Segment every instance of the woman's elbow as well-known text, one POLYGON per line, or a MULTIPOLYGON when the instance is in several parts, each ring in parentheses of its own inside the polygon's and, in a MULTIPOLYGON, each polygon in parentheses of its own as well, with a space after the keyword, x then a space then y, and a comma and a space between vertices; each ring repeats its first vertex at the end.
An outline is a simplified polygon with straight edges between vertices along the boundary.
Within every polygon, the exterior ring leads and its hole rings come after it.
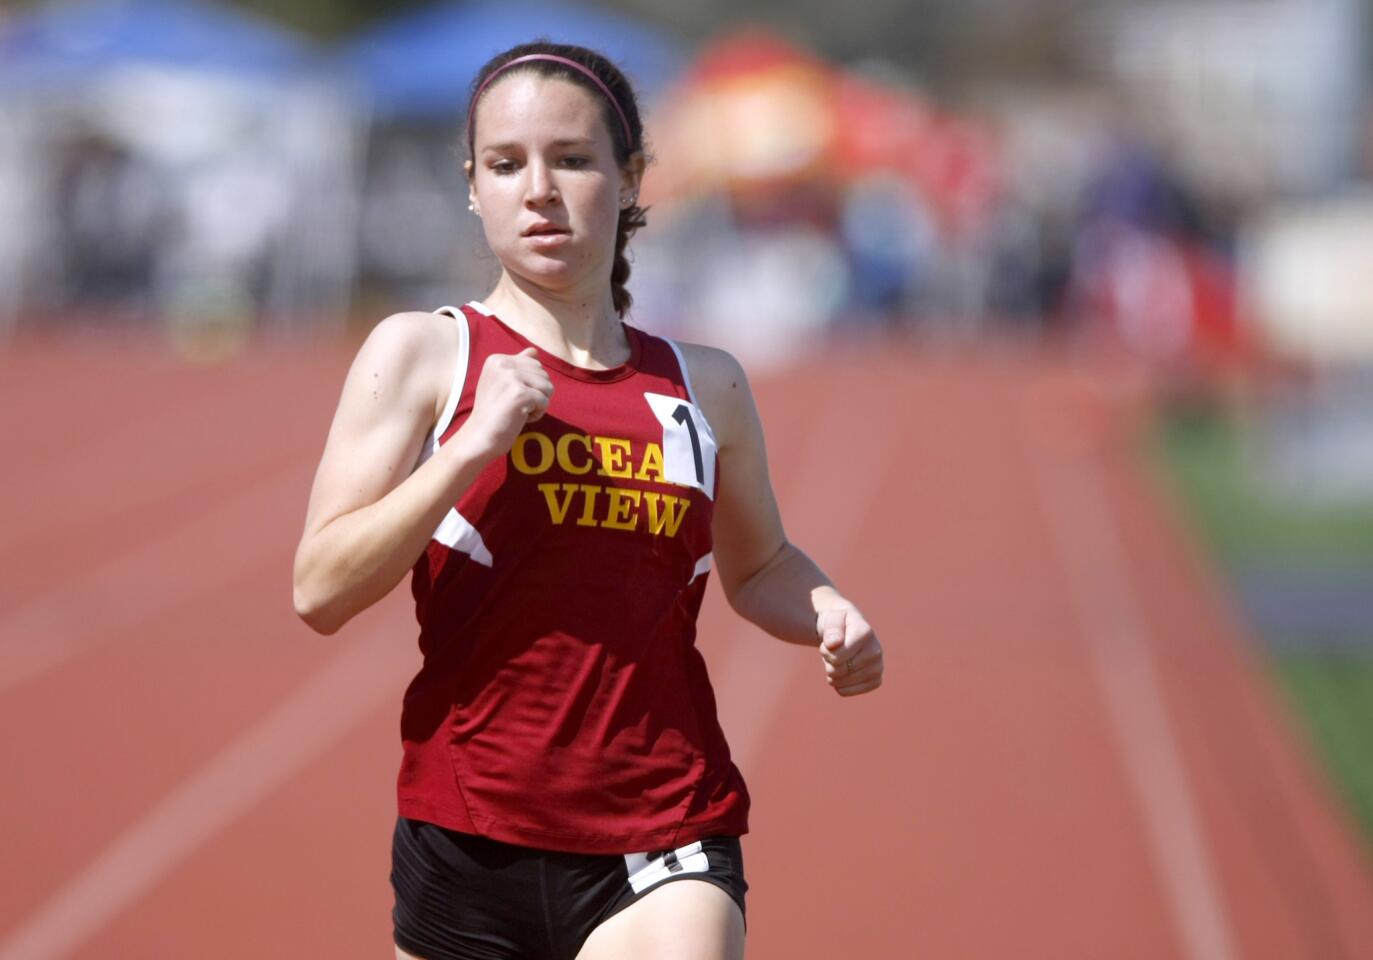
POLYGON ((317 633, 324 635, 331 635, 337 632, 346 621, 347 617, 340 617, 333 605, 326 602, 320 597, 302 588, 301 584, 296 583, 293 590, 294 609, 298 617, 317 633))
POLYGON ((751 588, 756 585, 751 578, 729 581, 722 577, 720 581, 720 585, 729 606, 736 614, 748 620, 752 621, 756 615, 755 611, 754 592, 751 588))
POLYGON ((321 635, 333 635, 351 618, 351 613, 343 609, 342 597, 325 578, 319 576, 322 572, 299 553, 293 573, 293 605, 297 616, 313 630, 321 635))
POLYGON ((789 541, 784 540, 762 560, 757 560, 741 569, 737 564, 721 561, 717 553, 717 567, 719 567, 719 582, 729 604, 735 610, 742 613, 741 607, 750 605, 750 594, 766 579, 768 574, 784 561, 789 551, 795 549, 789 541))
POLYGON ((335 634, 347 618, 340 619, 334 609, 338 598, 331 595, 328 585, 320 576, 321 571, 312 554, 308 542, 303 540, 297 549, 293 567, 293 605, 296 615, 315 632, 325 635, 335 634))

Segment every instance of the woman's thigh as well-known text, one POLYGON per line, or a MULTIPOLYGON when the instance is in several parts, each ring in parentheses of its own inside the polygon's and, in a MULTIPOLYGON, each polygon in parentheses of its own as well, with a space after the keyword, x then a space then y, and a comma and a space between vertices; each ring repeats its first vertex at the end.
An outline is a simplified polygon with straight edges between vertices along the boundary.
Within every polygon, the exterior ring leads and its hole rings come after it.
POLYGON ((631 960, 650 956, 656 960, 743 960, 746 929, 741 911, 730 895, 713 883, 685 878, 662 884, 634 903, 615 914, 594 929, 578 953, 577 960, 631 960))

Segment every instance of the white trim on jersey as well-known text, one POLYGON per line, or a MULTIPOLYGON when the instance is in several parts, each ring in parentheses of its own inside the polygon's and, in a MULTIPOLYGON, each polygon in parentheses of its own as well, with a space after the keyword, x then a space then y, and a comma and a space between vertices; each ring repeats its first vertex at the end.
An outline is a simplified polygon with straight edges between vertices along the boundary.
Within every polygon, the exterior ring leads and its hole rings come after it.
POLYGON ((493 557, 476 528, 453 507, 449 511, 434 533, 433 539, 453 549, 467 554, 475 561, 489 567, 493 567, 493 557))
POLYGON ((713 556, 713 552, 708 552, 697 560, 691 577, 688 582, 689 585, 692 582, 699 576, 709 571, 712 566, 713 556))
MULTIPOLYGON (((445 306, 433 312, 455 318, 458 337, 458 355, 450 391, 444 408, 429 438, 429 442, 422 447, 416 469, 441 448, 440 440, 453 419, 464 388, 470 357, 470 332, 466 317, 457 307, 445 306)), ((493 566, 493 557, 475 527, 454 508, 450 508, 433 535, 433 539, 452 549, 468 554, 472 559, 489 567, 493 566)))
POLYGON ((629 883, 634 893, 638 894, 659 882, 679 873, 705 873, 710 869, 710 863, 700 840, 668 852, 650 861, 647 852, 624 854, 629 883))
POLYGON ((470 334, 466 318, 458 309, 451 306, 444 306, 433 312, 440 314, 447 314, 455 319, 458 338, 458 356, 449 395, 442 413, 432 432, 429 443, 422 447, 415 469, 439 450, 441 437, 451 422, 459 402, 465 383, 469 361, 470 347, 470 334))
POLYGON ((690 401, 700 414, 698 421, 709 435, 712 441, 716 441, 713 430, 700 405, 693 387, 684 356, 677 342, 667 337, 661 337, 668 343, 677 359, 683 382, 690 401))
POLYGON ((688 398, 694 405, 698 405, 696 395, 691 382, 684 356, 678 344, 672 338, 662 337, 670 346, 678 362, 682 378, 688 394, 688 398))

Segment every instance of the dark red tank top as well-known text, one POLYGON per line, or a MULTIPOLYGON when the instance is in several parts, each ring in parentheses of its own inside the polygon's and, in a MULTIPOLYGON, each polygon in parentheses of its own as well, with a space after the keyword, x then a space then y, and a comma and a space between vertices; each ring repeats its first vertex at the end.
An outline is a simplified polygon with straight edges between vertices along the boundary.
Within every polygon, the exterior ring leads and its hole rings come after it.
MULTIPOLYGON (((586 370, 541 350, 538 354, 555 387, 546 415, 527 425, 506 457, 491 462, 447 514, 411 573, 424 663, 404 696, 398 800, 401 815, 512 843, 583 853, 622 853, 675 847, 709 835, 745 834, 750 797, 722 734, 704 661, 695 646, 695 626, 711 565, 711 516, 718 475, 714 435, 695 399, 677 344, 625 324, 632 354, 626 364, 606 370, 586 370)), ((515 354, 532 343, 475 302, 445 309, 459 327, 460 355, 450 399, 419 462, 455 433, 472 411, 477 383, 488 354, 515 354)))

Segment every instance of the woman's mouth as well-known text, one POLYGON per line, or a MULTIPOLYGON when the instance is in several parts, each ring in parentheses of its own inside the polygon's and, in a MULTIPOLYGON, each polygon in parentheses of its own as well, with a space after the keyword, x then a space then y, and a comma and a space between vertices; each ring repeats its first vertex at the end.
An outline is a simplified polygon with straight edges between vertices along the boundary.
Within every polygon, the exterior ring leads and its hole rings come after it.
POLYGON ((525 230, 522 235, 533 246, 537 248, 546 248, 559 246, 567 241, 570 237, 570 233, 567 229, 551 223, 533 225, 525 230))
POLYGON ((522 235, 526 237, 535 236, 544 236, 552 234, 565 234, 569 232, 566 228, 551 222, 545 222, 532 225, 524 230, 522 235))

